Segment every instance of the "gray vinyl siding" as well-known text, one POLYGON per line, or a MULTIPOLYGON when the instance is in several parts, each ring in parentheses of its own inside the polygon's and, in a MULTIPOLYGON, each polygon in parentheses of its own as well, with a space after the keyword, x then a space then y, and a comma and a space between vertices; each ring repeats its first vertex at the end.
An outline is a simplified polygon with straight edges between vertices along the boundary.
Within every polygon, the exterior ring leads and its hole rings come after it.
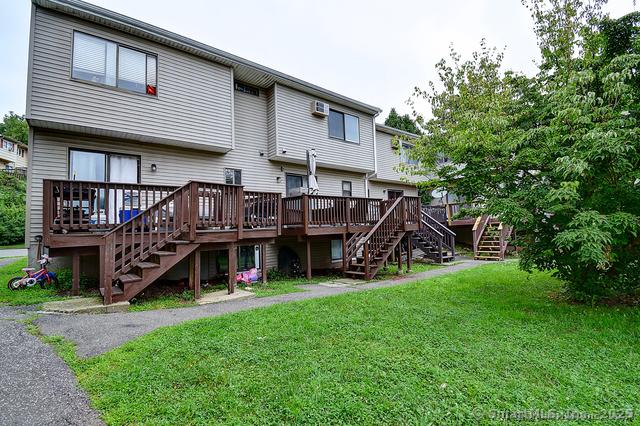
POLYGON ((328 118, 314 116, 311 112, 311 103, 315 100, 324 100, 282 85, 275 85, 275 115, 277 127, 277 136, 276 140, 277 152, 275 158, 273 154, 275 149, 272 144, 270 151, 270 156, 281 161, 302 163, 306 162, 306 150, 315 148, 319 165, 326 167, 363 172, 372 172, 374 168, 374 149, 373 116, 347 108, 337 104, 328 103, 333 109, 359 117, 360 143, 355 143, 329 138, 328 129, 328 118), (286 154, 281 153, 286 149, 286 154))
POLYGON ((384 132, 376 131, 376 145, 377 165, 378 169, 375 178, 384 181, 394 181, 399 183, 403 182, 406 183, 403 177, 411 180, 415 180, 417 176, 411 176, 404 173, 400 173, 396 169, 400 164, 401 159, 398 149, 394 149, 392 141, 394 136, 384 132))
POLYGON ((200 149, 223 151, 231 149, 233 140, 232 111, 232 73, 230 68, 161 45, 41 8, 36 7, 32 59, 27 104, 27 115, 33 124, 94 134, 146 141, 196 147, 200 149), (157 97, 71 80, 73 30, 84 32, 155 54, 158 59, 158 93, 157 97))
POLYGON ((374 181, 369 180, 369 192, 371 198, 388 199, 388 195, 386 191, 389 189, 396 190, 400 190, 404 191, 404 195, 409 196, 418 196, 418 191, 415 185, 405 185, 398 183, 394 183, 374 181))
MULTIPOLYGON (((146 144, 134 144, 129 141, 111 138, 73 135, 67 133, 36 130, 30 148, 32 164, 46 164, 46 167, 30 167, 31 198, 29 203, 30 223, 28 234, 31 242, 42 233, 42 179, 68 179, 68 148, 78 148, 134 155, 139 155, 141 159, 141 184, 181 185, 190 180, 199 180, 224 183, 223 168, 233 168, 242 169, 242 182, 246 190, 286 193, 286 173, 306 174, 306 168, 300 165, 274 162, 269 160, 267 155, 259 155, 267 151, 268 142, 267 119, 267 93, 261 90, 258 97, 234 91, 235 103, 236 148, 226 154, 220 154, 164 145, 146 144), (151 172, 151 164, 156 164, 157 172, 151 172)), ((320 168, 317 173, 320 187, 320 193, 324 195, 342 195, 342 180, 352 181, 353 196, 365 197, 365 174, 320 168)))
POLYGON ((276 138, 277 130, 276 107, 276 99, 275 92, 277 87, 278 86, 274 85, 266 91, 267 101, 267 119, 268 141, 268 155, 270 158, 276 156, 277 152, 277 143, 276 138))

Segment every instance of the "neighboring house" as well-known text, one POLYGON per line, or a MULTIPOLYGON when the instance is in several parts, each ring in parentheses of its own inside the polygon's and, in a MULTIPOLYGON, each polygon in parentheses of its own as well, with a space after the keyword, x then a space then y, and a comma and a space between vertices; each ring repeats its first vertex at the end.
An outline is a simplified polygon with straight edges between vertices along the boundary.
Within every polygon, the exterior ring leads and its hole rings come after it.
POLYGON ((398 243, 420 227, 420 205, 416 189, 391 169, 401 158, 390 146, 395 130, 374 123, 380 109, 173 33, 84 2, 73 0, 33 0, 26 115, 30 128, 30 154, 27 239, 33 261, 39 237, 51 256, 71 257, 76 285, 81 267, 99 272, 105 302, 128 299, 159 277, 179 280, 189 275, 191 285, 199 289, 200 280, 236 270, 295 267, 299 261, 302 270, 340 268, 353 275, 372 276, 398 243), (315 148, 320 195, 300 195, 307 184, 307 151, 315 148), (372 263, 358 264, 354 256, 367 248, 372 263), (380 244, 377 232, 383 232, 389 243, 380 244), (405 196, 401 201, 384 202, 401 194, 405 196))
POLYGON ((28 162, 28 146, 5 136, 0 135, 0 170, 24 171, 26 173, 28 162))
POLYGON ((411 140, 417 137, 417 135, 376 123, 376 172, 369 177, 369 195, 374 198, 394 198, 399 195, 418 196, 417 187, 412 182, 417 182, 417 177, 399 170, 401 166, 411 167, 418 164, 407 154, 413 147, 411 140))

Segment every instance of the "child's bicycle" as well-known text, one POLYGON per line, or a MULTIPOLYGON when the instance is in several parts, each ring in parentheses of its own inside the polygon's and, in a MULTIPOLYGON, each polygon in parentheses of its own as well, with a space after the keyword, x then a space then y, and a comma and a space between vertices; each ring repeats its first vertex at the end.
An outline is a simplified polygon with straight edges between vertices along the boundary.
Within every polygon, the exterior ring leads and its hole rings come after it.
POLYGON ((24 268, 21 270, 27 274, 25 277, 17 277, 11 278, 8 282, 8 288, 11 290, 17 290, 22 288, 31 287, 37 284, 44 289, 48 284, 53 283, 55 287, 59 287, 58 279, 55 272, 46 270, 50 261, 48 255, 43 255, 40 261, 41 269, 35 273, 35 268, 24 268))

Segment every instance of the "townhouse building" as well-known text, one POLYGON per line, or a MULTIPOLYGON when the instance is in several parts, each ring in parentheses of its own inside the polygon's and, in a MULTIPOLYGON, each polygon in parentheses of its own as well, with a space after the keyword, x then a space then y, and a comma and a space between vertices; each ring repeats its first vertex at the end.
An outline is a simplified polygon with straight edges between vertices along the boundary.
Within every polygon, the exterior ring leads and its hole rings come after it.
POLYGON ((197 293, 201 281, 227 273, 231 292, 236 272, 255 266, 266 280, 266 269, 298 267, 310 277, 312 270, 339 268, 350 275, 369 277, 420 227, 420 202, 416 188, 395 167, 407 158, 400 153, 411 146, 394 143, 394 137, 410 138, 414 136, 375 123, 378 108, 157 27, 78 0, 32 0, 26 118, 30 124, 27 233, 30 261, 45 250, 53 257, 69 259, 73 268, 75 290, 81 271, 97 271, 105 303, 129 299, 157 279, 186 277, 197 293), (309 152, 314 152, 318 193, 308 194, 309 152))

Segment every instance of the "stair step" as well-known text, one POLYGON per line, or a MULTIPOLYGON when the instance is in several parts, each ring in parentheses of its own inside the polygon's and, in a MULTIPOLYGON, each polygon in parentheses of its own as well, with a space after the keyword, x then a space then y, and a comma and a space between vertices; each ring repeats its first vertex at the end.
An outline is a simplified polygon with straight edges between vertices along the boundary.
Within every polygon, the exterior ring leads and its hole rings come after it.
MULTIPOLYGON (((121 288, 113 284, 111 292, 112 296, 120 295, 124 293, 123 292, 121 288)), ((104 295, 104 288, 100 288, 100 292, 103 297, 104 295)))
POLYGON ((124 284, 141 281, 142 279, 141 277, 135 274, 131 273, 127 274, 125 274, 119 277, 120 282, 124 284))
POLYGON ((191 244, 191 242, 190 241, 178 240, 174 240, 169 242, 172 244, 182 245, 191 244))
POLYGON ((137 264, 137 268, 138 267, 142 269, 149 269, 156 268, 160 267, 160 265, 156 263, 150 262, 141 262, 137 264))
POLYGON ((156 251, 152 252, 153 255, 162 256, 172 256, 176 254, 175 252, 167 251, 156 251))
POLYGON ((364 276, 365 274, 364 272, 356 271, 347 270, 346 272, 347 274, 356 275, 360 275, 364 276))
POLYGON ((497 260, 501 260, 501 257, 499 256, 487 256, 477 255, 476 254, 475 259, 488 259, 497 260))

